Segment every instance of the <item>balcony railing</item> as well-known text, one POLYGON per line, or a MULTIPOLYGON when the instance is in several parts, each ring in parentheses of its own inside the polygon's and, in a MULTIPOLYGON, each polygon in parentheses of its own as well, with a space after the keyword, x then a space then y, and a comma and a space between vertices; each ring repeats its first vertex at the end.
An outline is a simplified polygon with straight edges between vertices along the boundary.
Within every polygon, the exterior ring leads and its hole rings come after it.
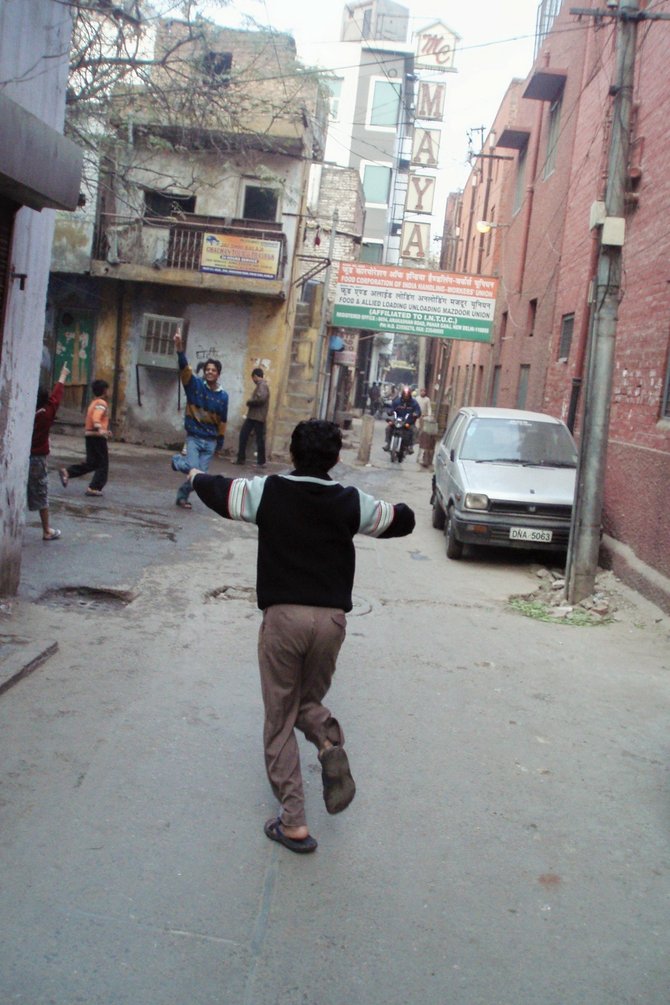
POLYGON ((279 243, 277 280, 283 278, 286 265, 286 239, 281 223, 234 219, 194 217, 185 214, 183 218, 134 217, 101 214, 94 237, 93 259, 113 265, 129 265, 157 269, 172 269, 187 272, 202 272, 203 239, 206 234, 225 235, 279 243))

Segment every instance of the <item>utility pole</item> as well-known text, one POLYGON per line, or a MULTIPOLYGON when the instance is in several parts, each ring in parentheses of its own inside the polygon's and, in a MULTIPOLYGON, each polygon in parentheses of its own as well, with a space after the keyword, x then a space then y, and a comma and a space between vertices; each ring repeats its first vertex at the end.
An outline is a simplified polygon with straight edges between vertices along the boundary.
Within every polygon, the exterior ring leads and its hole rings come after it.
POLYGON ((326 344, 327 334, 328 308, 328 300, 329 288, 339 216, 338 208, 335 208, 332 215, 331 229, 327 262, 324 278, 319 329, 317 338, 316 359, 318 417, 324 419, 326 414, 329 382, 329 372, 326 368, 329 360, 328 348, 326 344))
POLYGON ((593 296, 593 319, 588 352, 583 423, 578 465, 576 491, 566 570, 566 596, 569 603, 577 603, 593 591, 597 571, 606 468, 606 456, 614 366, 614 356, 621 278, 621 264, 624 235, 624 215, 636 49, 637 27, 640 20, 670 19, 670 15, 656 15, 640 10, 638 0, 620 0, 603 8, 571 8, 571 14, 594 17, 598 20, 613 18, 617 21, 616 78, 609 90, 613 100, 604 216, 593 296))

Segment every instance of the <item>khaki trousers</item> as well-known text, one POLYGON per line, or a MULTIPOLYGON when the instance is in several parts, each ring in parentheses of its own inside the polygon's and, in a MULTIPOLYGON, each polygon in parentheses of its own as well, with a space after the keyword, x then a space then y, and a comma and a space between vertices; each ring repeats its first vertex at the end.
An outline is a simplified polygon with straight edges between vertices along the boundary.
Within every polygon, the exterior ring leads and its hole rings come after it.
POLYGON ((272 790, 282 807, 281 820, 288 827, 303 826, 306 822, 298 743, 295 733, 297 727, 319 750, 327 739, 334 743, 344 744, 344 735, 338 723, 322 703, 331 683, 340 649, 346 634, 346 617, 343 610, 295 605, 275 605, 264 610, 258 643, 258 652, 261 684, 265 713, 263 737, 266 769, 272 790))

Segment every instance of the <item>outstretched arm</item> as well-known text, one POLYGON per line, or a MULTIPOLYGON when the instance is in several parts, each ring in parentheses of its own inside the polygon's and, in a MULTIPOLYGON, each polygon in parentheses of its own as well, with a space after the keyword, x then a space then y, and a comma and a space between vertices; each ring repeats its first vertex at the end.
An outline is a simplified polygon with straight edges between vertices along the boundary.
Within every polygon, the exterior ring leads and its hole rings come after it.
POLYGON ((359 533, 381 538, 388 538, 406 536, 412 533, 415 527, 415 516, 413 511, 410 507, 403 503, 392 504, 382 500, 378 500, 359 490, 360 518, 359 533))

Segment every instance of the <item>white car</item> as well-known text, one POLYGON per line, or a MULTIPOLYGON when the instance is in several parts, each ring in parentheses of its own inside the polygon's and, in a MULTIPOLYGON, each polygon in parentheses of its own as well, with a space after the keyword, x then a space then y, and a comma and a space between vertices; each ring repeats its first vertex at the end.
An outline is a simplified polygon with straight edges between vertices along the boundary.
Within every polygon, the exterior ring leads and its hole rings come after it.
POLYGON ((436 451, 431 502, 433 527, 445 530, 447 557, 461 559, 465 544, 562 551, 567 550, 575 490, 577 448, 567 426, 560 420, 541 413, 493 407, 463 407, 454 417, 436 451))

